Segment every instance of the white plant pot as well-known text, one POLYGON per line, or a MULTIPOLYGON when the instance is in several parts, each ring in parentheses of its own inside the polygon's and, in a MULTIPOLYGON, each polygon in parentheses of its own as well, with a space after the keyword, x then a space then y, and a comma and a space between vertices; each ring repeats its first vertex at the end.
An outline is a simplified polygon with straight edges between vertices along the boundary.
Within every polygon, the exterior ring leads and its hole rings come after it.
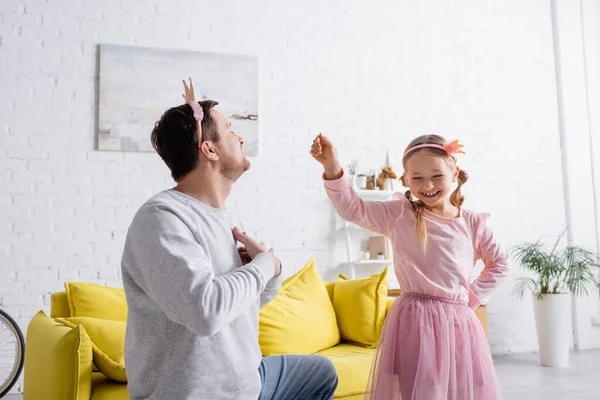
POLYGON ((358 189, 362 189, 366 188, 367 178, 366 176, 356 176, 355 179, 355 185, 358 189))
POLYGON ((534 307, 541 365, 549 367, 568 367, 569 363, 570 335, 570 324, 571 298, 570 294, 549 294, 540 299, 534 298, 534 307))

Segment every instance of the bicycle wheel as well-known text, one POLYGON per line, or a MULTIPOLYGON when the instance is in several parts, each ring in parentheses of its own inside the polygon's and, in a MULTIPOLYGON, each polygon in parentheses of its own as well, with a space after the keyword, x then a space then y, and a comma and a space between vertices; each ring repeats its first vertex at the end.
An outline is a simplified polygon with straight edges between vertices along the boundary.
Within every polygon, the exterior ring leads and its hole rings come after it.
POLYGON ((0 398, 7 394, 17 381, 22 371, 24 362, 24 353, 25 343, 23 335, 20 329, 14 320, 6 313, 0 309, 0 398))

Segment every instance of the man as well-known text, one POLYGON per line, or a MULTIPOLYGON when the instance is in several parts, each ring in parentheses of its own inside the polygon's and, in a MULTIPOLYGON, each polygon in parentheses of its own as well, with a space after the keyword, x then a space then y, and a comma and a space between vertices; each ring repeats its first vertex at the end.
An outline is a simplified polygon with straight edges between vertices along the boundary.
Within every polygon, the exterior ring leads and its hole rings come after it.
POLYGON ((170 170, 177 186, 154 196, 139 209, 128 231, 122 262, 122 276, 129 309, 125 351, 129 390, 132 400, 147 399, 267 400, 332 399, 337 385, 337 376, 331 361, 321 356, 279 356, 262 358, 258 342, 258 311, 277 294, 281 284, 281 264, 274 252, 233 225, 232 218, 223 207, 233 184, 251 166, 243 153, 243 140, 231 130, 230 121, 213 108, 219 103, 209 100, 196 103, 190 80, 190 88, 184 83, 186 104, 168 109, 156 124, 151 136, 153 146, 170 170))

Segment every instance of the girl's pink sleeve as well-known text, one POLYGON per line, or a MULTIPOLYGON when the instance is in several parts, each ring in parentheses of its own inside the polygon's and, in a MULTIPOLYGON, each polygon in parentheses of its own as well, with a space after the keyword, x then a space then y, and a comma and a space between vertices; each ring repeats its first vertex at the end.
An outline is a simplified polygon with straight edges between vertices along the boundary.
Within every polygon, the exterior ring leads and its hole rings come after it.
POLYGON ((324 180, 326 192, 333 204, 339 216, 345 220, 367 229, 383 235, 388 236, 395 223, 403 214, 406 201, 402 199, 386 201, 366 201, 360 198, 351 186, 343 177, 332 180, 324 180))
POLYGON ((488 226, 486 222, 490 214, 485 213, 477 215, 476 232, 476 249, 478 257, 484 262, 484 269, 476 280, 471 284, 469 296, 469 306, 473 309, 477 308, 480 304, 485 303, 490 299, 493 293, 502 282, 509 276, 510 272, 509 257, 506 251, 496 242, 492 231, 488 226))

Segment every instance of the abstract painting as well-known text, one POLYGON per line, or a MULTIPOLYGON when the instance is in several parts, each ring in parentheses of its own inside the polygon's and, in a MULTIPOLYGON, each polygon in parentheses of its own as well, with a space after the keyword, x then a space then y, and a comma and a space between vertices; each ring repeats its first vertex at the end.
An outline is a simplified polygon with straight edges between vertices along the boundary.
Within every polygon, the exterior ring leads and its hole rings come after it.
POLYGON ((154 152, 150 140, 150 135, 155 123, 168 108, 182 104, 183 80, 192 77, 197 100, 208 99, 218 101, 217 110, 231 121, 233 131, 243 137, 246 156, 258 157, 259 143, 258 118, 258 58, 254 56, 158 49, 118 45, 102 44, 100 50, 98 130, 97 150, 140 152, 154 152))

